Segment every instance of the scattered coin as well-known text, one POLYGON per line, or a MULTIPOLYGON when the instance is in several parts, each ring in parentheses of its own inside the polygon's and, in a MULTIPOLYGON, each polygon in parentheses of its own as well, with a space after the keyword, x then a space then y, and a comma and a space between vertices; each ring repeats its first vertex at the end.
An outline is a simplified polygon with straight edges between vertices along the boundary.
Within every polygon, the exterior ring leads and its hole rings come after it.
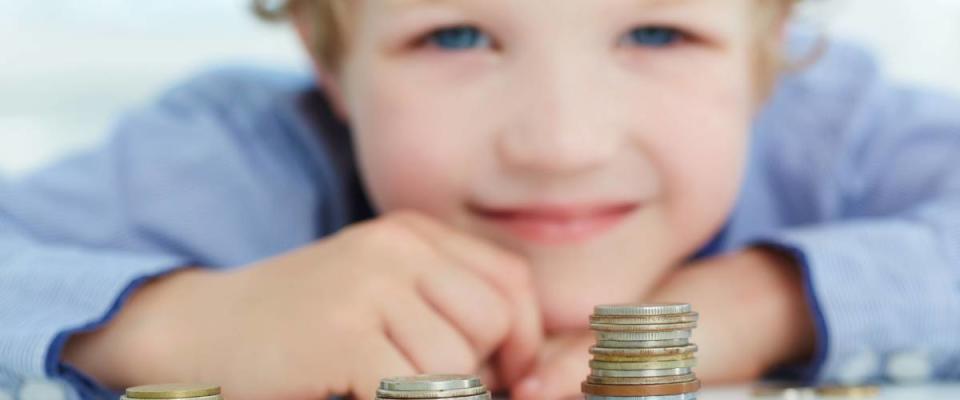
POLYGON ((877 397, 880 392, 880 388, 876 386, 823 386, 815 389, 816 394, 822 397, 838 397, 854 399, 855 398, 870 398, 877 397))

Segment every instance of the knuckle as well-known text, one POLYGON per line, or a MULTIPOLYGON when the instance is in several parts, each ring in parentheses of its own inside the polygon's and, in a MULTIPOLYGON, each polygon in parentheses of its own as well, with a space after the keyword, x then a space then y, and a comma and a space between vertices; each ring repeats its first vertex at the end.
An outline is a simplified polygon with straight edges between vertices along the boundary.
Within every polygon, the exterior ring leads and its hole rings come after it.
POLYGON ((470 348, 462 347, 457 351, 453 351, 442 357, 441 362, 436 367, 435 372, 441 373, 447 371, 454 373, 466 374, 473 373, 476 369, 479 363, 479 358, 470 348))
POLYGON ((410 252, 427 251, 429 247, 422 238, 411 226, 404 216, 398 215, 390 215, 370 224, 366 240, 378 248, 389 251, 410 252))
POLYGON ((391 275, 375 273, 368 273, 361 279, 357 281, 353 297, 357 301, 365 304, 378 303, 378 299, 385 299, 394 297, 403 285, 399 285, 400 279, 389 276, 391 275))
POLYGON ((497 310, 489 315, 487 323, 487 332, 493 345, 500 341, 509 333, 511 327, 510 308, 507 303, 501 301, 497 310))

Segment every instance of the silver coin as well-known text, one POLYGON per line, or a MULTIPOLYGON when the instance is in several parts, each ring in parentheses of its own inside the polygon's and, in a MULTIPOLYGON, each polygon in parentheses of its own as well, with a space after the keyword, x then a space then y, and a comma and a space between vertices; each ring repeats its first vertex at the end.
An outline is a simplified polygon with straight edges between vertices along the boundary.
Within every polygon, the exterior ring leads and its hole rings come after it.
POLYGON ((698 349, 697 344, 689 344, 684 346, 657 348, 610 348, 594 346, 589 349, 590 353, 596 355, 603 355, 619 357, 634 357, 657 356, 680 354, 686 354, 695 353, 698 349))
POLYGON ((468 400, 491 400, 491 395, 488 391, 478 395, 463 396, 457 397, 439 397, 433 396, 432 392, 422 392, 426 393, 425 397, 382 397, 378 395, 375 399, 378 400, 407 400, 420 399, 424 400, 433 399, 445 399, 468 400))
POLYGON ((687 393, 683 394, 675 395, 653 396, 633 397, 619 397, 586 395, 585 394, 586 400, 697 400, 697 393, 687 393))
POLYGON ((380 390, 395 391, 431 391, 452 390, 476 388, 482 386, 480 379, 474 375, 456 375, 444 374, 442 375, 421 375, 405 377, 394 377, 382 379, 380 385, 380 390))
POLYGON ((790 387, 784 386, 780 387, 774 386, 762 386, 760 387, 755 387, 752 391, 752 397, 756 399, 785 400, 814 400, 818 398, 817 394, 813 388, 807 387, 790 387))
POLYGON ((613 362, 593 360, 589 362, 590 367, 595 369, 616 370, 653 370, 675 368, 690 368, 695 367, 697 363, 697 359, 683 359, 685 360, 663 361, 639 362, 613 362))
POLYGON ((597 323, 590 322, 590 329, 595 331, 612 332, 655 332, 666 331, 689 330, 693 329, 697 327, 697 322, 688 322, 664 324, 641 324, 635 325, 619 324, 597 323))
POLYGON ((609 348, 654 348, 673 347, 684 346, 690 344, 689 339, 671 339, 667 340, 630 341, 600 340, 596 342, 596 347, 609 348))
POLYGON ((640 341, 661 340, 684 339, 689 339, 692 334, 690 330, 678 330, 674 331, 650 332, 610 332, 594 331, 598 340, 605 341, 640 341))
POLYGON ((634 370, 617 370, 595 369, 591 369, 591 375, 598 377, 632 378, 661 377, 687 375, 692 373, 691 368, 670 368, 668 369, 656 369, 634 370))
POLYGON ((690 304, 682 303, 653 303, 649 304, 641 304, 631 305, 627 304, 617 305, 599 305, 594 308, 594 315, 601 316, 646 316, 661 315, 682 314, 691 312, 692 308, 690 304))
POLYGON ((695 374, 691 373, 692 374, 657 377, 605 377, 590 375, 587 376, 587 382, 591 384, 602 385, 654 385, 669 384, 687 382, 691 382, 696 380, 695 374))
POLYGON ((699 314, 696 312, 688 312, 690 313, 660 315, 638 316, 607 316, 591 315, 589 319, 590 323, 599 323, 619 325, 635 325, 679 323, 690 322, 697 322, 699 319, 699 314))
POLYGON ((423 391, 400 391, 377 389, 377 397, 384 399, 431 399, 459 397, 483 395, 488 392, 485 386, 473 387, 475 388, 447 390, 423 391))

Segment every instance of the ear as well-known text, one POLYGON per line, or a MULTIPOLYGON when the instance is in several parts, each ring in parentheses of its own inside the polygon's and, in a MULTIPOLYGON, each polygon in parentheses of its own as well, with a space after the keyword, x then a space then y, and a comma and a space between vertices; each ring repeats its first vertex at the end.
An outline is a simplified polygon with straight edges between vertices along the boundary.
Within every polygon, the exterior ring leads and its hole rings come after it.
POLYGON ((344 95, 343 86, 339 72, 329 71, 318 55, 316 50, 318 46, 313 33, 315 29, 315 20, 309 16, 304 8, 296 7, 291 10, 291 19, 302 44, 310 57, 312 69, 317 80, 316 84, 321 87, 327 96, 336 115, 344 121, 349 121, 349 115, 344 95))

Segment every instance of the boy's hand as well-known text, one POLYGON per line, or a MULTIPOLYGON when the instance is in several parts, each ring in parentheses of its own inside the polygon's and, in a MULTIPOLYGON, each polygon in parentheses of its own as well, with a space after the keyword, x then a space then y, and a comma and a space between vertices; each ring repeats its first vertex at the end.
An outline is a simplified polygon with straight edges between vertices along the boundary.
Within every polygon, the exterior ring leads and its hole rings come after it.
MULTIPOLYGON (((688 302, 700 315, 699 327, 694 330, 693 342, 698 344, 698 366, 694 369, 698 377, 705 382, 742 382, 756 379, 773 367, 787 362, 802 361, 811 354, 815 335, 798 268, 791 260, 771 250, 749 249, 736 254, 709 259, 677 270, 645 299, 651 302, 688 302)), ((514 396, 517 400, 582 398, 579 385, 589 373, 589 347, 595 343, 594 334, 584 331, 549 339, 532 373, 515 387, 514 396)))
POLYGON ((792 259, 774 249, 750 248, 740 252, 705 260, 678 270, 652 295, 652 299, 658 301, 676 300, 691 303, 700 315, 699 327, 695 329, 693 339, 699 345, 697 375, 706 382, 717 383, 739 382, 757 379, 773 368, 788 363, 805 361, 813 354, 815 330, 804 287, 801 270, 792 259))
POLYGON ((324 241, 238 271, 227 273, 189 270, 155 282, 139 291, 113 322, 102 331, 72 339, 63 358, 114 387, 166 381, 206 381, 221 384, 230 399, 319 399, 335 394, 351 394, 360 399, 373 399, 381 377, 436 372, 475 373, 496 354, 499 377, 505 385, 523 376, 543 341, 539 313, 527 268, 521 260, 419 215, 405 213, 354 226, 324 241))

